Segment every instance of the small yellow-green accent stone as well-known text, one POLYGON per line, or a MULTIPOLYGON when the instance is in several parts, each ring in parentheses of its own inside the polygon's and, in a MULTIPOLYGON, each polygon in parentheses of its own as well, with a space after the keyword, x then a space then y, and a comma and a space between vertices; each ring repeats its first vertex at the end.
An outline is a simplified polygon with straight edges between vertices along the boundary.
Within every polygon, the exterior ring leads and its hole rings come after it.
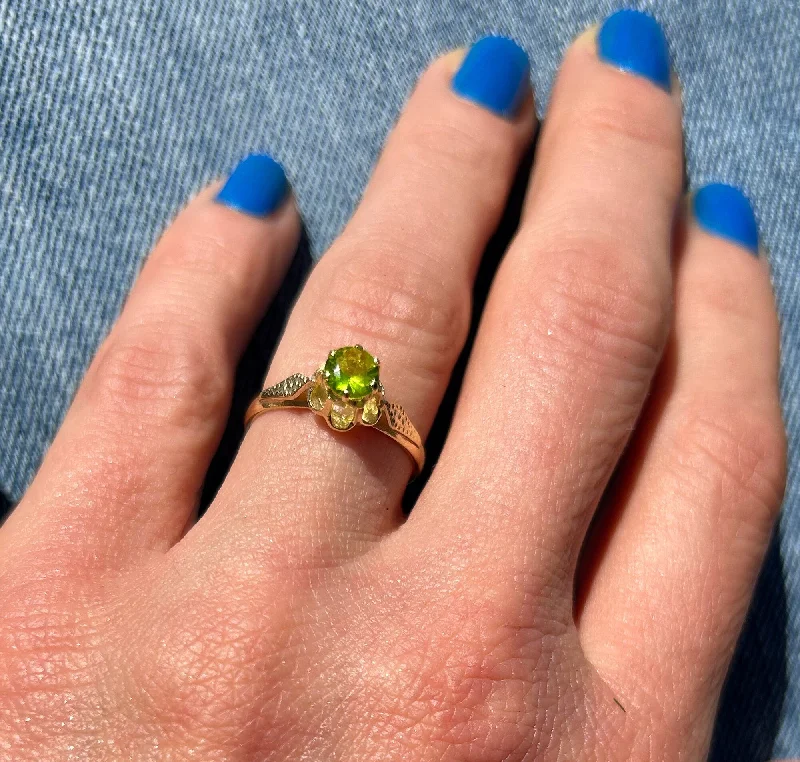
POLYGON ((376 359, 368 352, 361 347, 351 346, 338 349, 330 354, 323 369, 324 375, 330 389, 336 396, 345 396, 353 400, 360 400, 370 395, 377 384, 379 371, 376 359))
POLYGON ((348 429, 353 424, 355 416, 355 408, 350 404, 342 402, 335 402, 332 407, 330 413, 330 422, 335 429, 344 430, 348 429))
POLYGON ((378 420, 380 416, 380 405, 379 401, 376 397, 372 397, 365 402, 362 412, 362 422, 368 425, 374 425, 378 420))
POLYGON ((328 392, 324 383, 317 383, 312 389, 309 395, 309 403, 312 409, 316 411, 321 411, 328 399, 328 392))

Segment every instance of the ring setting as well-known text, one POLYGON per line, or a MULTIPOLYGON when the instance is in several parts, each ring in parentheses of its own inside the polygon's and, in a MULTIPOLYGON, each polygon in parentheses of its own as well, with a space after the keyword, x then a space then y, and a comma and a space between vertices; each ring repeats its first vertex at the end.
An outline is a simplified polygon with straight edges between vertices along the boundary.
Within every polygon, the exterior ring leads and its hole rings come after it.
POLYGON ((423 469, 425 455, 421 437, 401 406, 386 399, 384 386, 380 379, 380 361, 359 344, 332 350, 323 364, 309 377, 299 373, 263 390, 249 407, 245 419, 245 427, 249 426, 256 417, 269 410, 288 408, 309 410, 324 419, 330 428, 338 432, 347 432, 358 426, 373 428, 394 440, 411 456, 417 473, 423 469))
POLYGON ((314 384, 309 392, 309 405, 312 410, 323 417, 334 430, 346 431, 359 423, 373 427, 379 419, 385 391, 379 379, 379 361, 359 345, 332 350, 325 363, 318 370, 314 378, 314 384))

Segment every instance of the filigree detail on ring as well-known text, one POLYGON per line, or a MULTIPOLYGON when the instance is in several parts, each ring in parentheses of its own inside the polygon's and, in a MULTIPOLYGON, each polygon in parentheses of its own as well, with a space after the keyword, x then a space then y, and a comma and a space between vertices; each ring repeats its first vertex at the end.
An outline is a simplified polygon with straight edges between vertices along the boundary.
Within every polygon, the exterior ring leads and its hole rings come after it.
POLYGON ((292 397, 304 386, 312 379, 302 374, 297 373, 272 386, 264 389, 260 395, 261 398, 277 397, 292 397))
POLYGON ((325 363, 311 376, 297 373, 265 389, 251 404, 245 416, 245 425, 249 426, 256 417, 269 410, 289 409, 306 409, 323 418, 330 428, 338 432, 345 432, 359 426, 372 428, 389 437, 402 446, 413 459, 417 475, 424 466, 425 454, 422 439, 401 406, 386 400, 384 387, 379 377, 380 365, 379 360, 358 344, 331 351, 325 363))

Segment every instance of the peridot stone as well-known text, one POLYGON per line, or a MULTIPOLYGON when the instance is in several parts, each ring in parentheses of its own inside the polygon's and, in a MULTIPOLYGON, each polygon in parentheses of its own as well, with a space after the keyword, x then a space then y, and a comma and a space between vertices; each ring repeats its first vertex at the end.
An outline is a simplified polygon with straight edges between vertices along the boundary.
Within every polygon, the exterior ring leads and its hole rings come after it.
POLYGON ((330 353, 323 369, 323 374, 330 389, 336 395, 357 401, 369 396, 377 385, 379 372, 377 360, 368 352, 359 346, 350 346, 338 349, 330 353))

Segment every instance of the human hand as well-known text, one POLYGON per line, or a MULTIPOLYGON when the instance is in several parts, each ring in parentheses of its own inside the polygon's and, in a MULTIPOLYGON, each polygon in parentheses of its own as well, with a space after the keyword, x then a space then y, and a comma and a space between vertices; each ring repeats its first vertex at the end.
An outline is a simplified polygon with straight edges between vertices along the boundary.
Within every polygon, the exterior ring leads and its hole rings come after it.
MULTIPOLYGON (((594 33, 580 37, 567 54, 551 101, 519 230, 494 281, 444 452, 410 518, 403 524, 399 503, 412 466, 396 444, 363 427, 338 435, 309 413, 271 412, 255 421, 216 500, 195 525, 196 497, 226 420, 235 362, 287 267, 300 227, 279 168, 262 157, 241 164, 216 201, 217 187, 205 190, 180 214, 147 262, 118 322, 97 354, 38 476, 0 533, 0 751, 12 760, 453 760, 475 762, 550 760, 700 760, 706 755, 717 699, 779 507, 784 478, 784 438, 777 392, 778 332, 766 262, 756 255, 755 222, 743 196, 719 186, 696 195, 681 235, 672 235, 682 189, 681 97, 670 79, 661 35, 644 17, 621 14, 594 33)), ((508 42, 491 40, 434 62, 409 101, 351 223, 316 268, 296 305, 267 380, 314 371, 330 349, 359 342, 380 357, 386 392, 426 434, 466 336, 472 280, 535 125, 524 56, 508 42)))

